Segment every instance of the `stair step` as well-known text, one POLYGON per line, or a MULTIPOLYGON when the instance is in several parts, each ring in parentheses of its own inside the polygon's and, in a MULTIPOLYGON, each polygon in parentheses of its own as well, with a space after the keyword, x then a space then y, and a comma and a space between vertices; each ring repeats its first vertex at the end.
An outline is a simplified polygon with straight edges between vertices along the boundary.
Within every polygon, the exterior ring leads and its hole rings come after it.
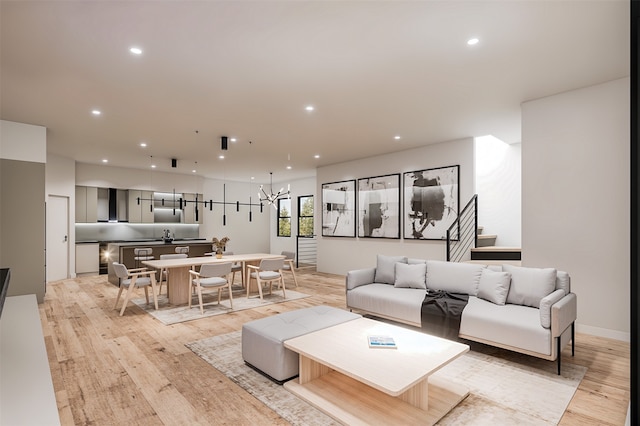
POLYGON ((477 231, 477 233, 478 235, 482 234, 484 227, 482 226, 478 226, 477 231))
POLYGON ((482 235, 478 235, 477 246, 477 247, 481 247, 494 246, 498 235, 482 234, 482 235))
POLYGON ((517 261, 521 261, 521 248, 517 247, 503 247, 492 246, 488 247, 477 247, 471 249, 471 260, 486 260, 499 261, 504 260, 517 261))

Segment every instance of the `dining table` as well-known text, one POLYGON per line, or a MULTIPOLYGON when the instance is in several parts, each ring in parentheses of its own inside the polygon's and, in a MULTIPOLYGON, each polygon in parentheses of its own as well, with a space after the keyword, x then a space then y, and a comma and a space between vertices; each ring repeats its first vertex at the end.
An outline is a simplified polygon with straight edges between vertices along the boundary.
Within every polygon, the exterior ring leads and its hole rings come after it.
POLYGON ((262 259, 268 259, 285 258, 285 256, 279 254, 259 253, 251 253, 249 254, 242 254, 224 255, 219 258, 215 256, 189 257, 185 258, 148 260, 141 263, 145 266, 154 269, 163 269, 167 270, 167 291, 169 304, 176 305, 187 304, 191 295, 190 284, 189 270, 206 264, 230 262, 235 263, 241 263, 243 270, 242 278, 243 280, 243 287, 249 285, 247 265, 257 265, 262 259))

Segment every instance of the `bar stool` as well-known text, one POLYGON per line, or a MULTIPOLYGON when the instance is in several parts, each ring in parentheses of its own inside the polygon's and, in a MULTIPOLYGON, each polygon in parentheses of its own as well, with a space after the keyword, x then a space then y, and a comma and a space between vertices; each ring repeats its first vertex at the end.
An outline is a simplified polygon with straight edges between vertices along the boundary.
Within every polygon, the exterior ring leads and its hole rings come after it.
POLYGON ((153 251, 152 248, 135 248, 134 251, 134 257, 136 268, 140 268, 140 262, 143 261, 153 260, 155 258, 152 254, 153 251))
POLYGON ((175 253, 180 254, 187 254, 188 256, 189 251, 189 247, 187 246, 177 246, 175 249, 175 253))

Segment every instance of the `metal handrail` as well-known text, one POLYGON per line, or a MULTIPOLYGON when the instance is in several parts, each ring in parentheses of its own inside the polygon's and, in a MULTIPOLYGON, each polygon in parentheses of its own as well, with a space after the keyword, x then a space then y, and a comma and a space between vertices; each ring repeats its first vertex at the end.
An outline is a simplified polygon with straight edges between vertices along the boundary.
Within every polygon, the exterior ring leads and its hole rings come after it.
POLYGON ((478 197, 476 193, 463 209, 459 215, 446 232, 446 260, 450 262, 460 262, 471 248, 477 247, 478 235, 478 197))

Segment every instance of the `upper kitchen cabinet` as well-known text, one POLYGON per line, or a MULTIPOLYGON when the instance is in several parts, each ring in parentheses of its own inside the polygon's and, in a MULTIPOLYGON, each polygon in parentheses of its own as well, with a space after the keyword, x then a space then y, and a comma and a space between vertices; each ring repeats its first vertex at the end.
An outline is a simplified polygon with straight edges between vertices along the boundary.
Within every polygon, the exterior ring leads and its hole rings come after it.
POLYGON ((152 203, 153 197, 153 191, 129 190, 128 193, 128 219, 130 223, 154 223, 154 215, 152 203))
POLYGON ((76 194, 75 205, 76 217, 75 219, 76 223, 95 223, 98 219, 98 188, 94 187, 76 186, 76 194))
POLYGON ((185 193, 184 192, 183 196, 186 203, 183 207, 184 212, 183 219, 185 224, 201 224, 204 222, 202 220, 204 207, 201 202, 195 203, 196 199, 199 201, 203 201, 203 194, 185 193), (195 213, 197 208, 197 214, 195 213))

